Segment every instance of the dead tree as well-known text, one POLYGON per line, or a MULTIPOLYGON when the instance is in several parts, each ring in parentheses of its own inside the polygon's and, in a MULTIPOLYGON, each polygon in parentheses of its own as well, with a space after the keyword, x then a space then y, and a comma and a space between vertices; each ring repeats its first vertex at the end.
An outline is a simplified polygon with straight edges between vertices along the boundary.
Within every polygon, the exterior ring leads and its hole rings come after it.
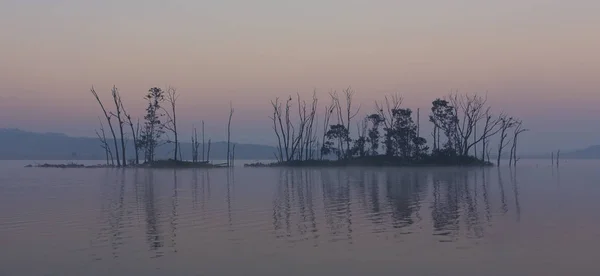
POLYGON ((204 126, 205 124, 203 119, 202 121, 202 160, 204 161, 208 161, 206 160, 205 159, 205 130, 204 126))
POLYGON ((320 159, 322 160, 324 156, 323 157, 324 153, 323 147, 325 147, 326 140, 326 136, 328 129, 330 126, 330 120, 332 115, 335 108, 335 103, 332 102, 329 106, 325 106, 325 112, 323 122, 324 120, 323 127, 322 140, 321 145, 322 149, 319 149, 320 153, 320 159))
POLYGON ((194 128, 194 134, 192 137, 192 162, 198 162, 199 158, 199 146, 200 144, 198 140, 198 137, 196 128, 194 128))
POLYGON ((90 90, 93 95, 96 99, 101 108, 108 123, 113 139, 115 150, 115 154, 117 161, 117 166, 121 166, 119 155, 119 154, 116 135, 114 131, 114 129, 112 125, 111 118, 112 117, 106 110, 104 106, 94 88, 93 86, 90 90))
POLYGON ((208 163, 210 159, 211 143, 211 139, 209 139, 208 141, 207 154, 205 163, 206 162, 208 163))
POLYGON ((303 155, 306 160, 310 160, 314 158, 312 158, 312 145, 314 142, 314 133, 317 132, 313 129, 316 127, 315 124, 316 115, 318 104, 318 100, 316 96, 316 90, 313 94, 313 100, 306 124, 306 134, 304 138, 303 145, 304 151, 303 155))
POLYGON ((524 132, 528 131, 528 129, 524 129, 521 120, 518 120, 515 125, 515 126, 513 134, 513 142, 511 150, 512 164, 512 165, 516 167, 517 162, 519 159, 517 156, 517 147, 518 135, 524 132))
POLYGON ((116 114, 117 115, 113 114, 112 115, 117 118, 119 126, 121 143, 122 165, 125 166, 127 165, 126 153, 125 144, 125 140, 123 128, 124 122, 125 124, 124 119, 121 115, 122 111, 121 107, 123 106, 120 95, 116 86, 113 86, 113 87, 111 91, 112 96, 115 106, 116 110, 116 114))
POLYGON ((455 115, 458 122, 457 127, 457 139, 456 143, 458 146, 459 153, 463 156, 467 156, 471 148, 478 143, 479 139, 469 143, 471 137, 475 135, 475 130, 477 125, 486 115, 486 108, 487 97, 484 98, 476 94, 471 95, 465 94, 451 93, 448 97, 448 101, 455 107, 456 113, 455 115))
POLYGON ((475 156, 477 156, 476 145, 481 142, 482 144, 481 160, 485 160, 488 144, 488 139, 498 133, 502 130, 501 125, 502 127, 502 118, 506 116, 504 114, 500 114, 500 116, 496 117, 492 116, 489 106, 484 113, 485 122, 483 132, 480 137, 476 135, 476 128, 474 131, 473 142, 466 147, 474 146, 475 156))
POLYGON ((194 129, 194 133, 191 137, 191 143, 192 149, 191 147, 192 153, 192 162, 195 163, 196 161, 197 154, 196 147, 196 143, 197 143, 195 139, 196 138, 195 131, 195 127, 194 129))
MULTIPOLYGON (((500 118, 500 139, 498 147, 497 162, 497 166, 500 166, 501 158, 503 152, 505 147, 509 144, 510 140, 507 141, 506 139, 508 135, 507 131, 515 126, 516 122, 512 117, 507 117, 507 116, 503 114, 500 118)), ((512 154, 510 159, 511 161, 512 159, 512 154)))
POLYGON ((236 166, 234 165, 235 159, 235 153, 236 143, 234 143, 232 147, 231 163, 231 166, 236 166))
POLYGON ((176 102, 179 96, 176 89, 172 87, 168 87, 166 93, 166 99, 170 106, 170 111, 163 107, 164 111, 168 118, 168 121, 163 126, 173 134, 174 138, 173 144, 174 142, 174 153, 173 160, 177 161, 178 159, 179 147, 179 143, 177 127, 176 114, 176 102))
MULTIPOLYGON (((353 96, 354 98, 355 91, 349 87, 342 93, 344 93, 346 100, 346 130, 350 133, 351 133, 350 128, 352 119, 354 119, 360 111, 361 107, 359 104, 358 108, 354 111, 352 110, 353 96)), ((349 151, 350 149, 350 139, 346 139, 346 150, 349 151)))
POLYGON ((127 122, 130 127, 132 134, 133 143, 135 152, 135 165, 139 164, 139 150, 141 145, 140 144, 139 137, 140 129, 139 118, 138 120, 135 129, 132 119, 132 117, 127 113, 122 101, 121 100, 119 96, 119 102, 121 106, 121 109, 125 118, 127 119, 127 122))
POLYGON ((114 167, 114 161, 110 147, 106 139, 105 131, 101 120, 98 117, 100 124, 101 135, 99 134, 97 130, 95 132, 98 138, 100 139, 101 143, 101 147, 105 150, 106 160, 106 164, 110 166, 111 162, 114 167))
POLYGON ((307 114, 307 109, 306 102, 301 100, 299 93, 297 94, 298 112, 299 117, 298 128, 298 132, 296 135, 296 127, 292 126, 292 144, 290 160, 302 160, 304 151, 303 146, 304 146, 303 141, 305 134, 307 131, 306 129, 310 115, 307 114))
POLYGON ((228 123, 227 138, 227 164, 228 168, 230 165, 230 147, 231 129, 231 122, 234 111, 233 106, 232 108, 232 104, 230 101, 230 110, 228 123))
POLYGON ((271 101, 271 104, 273 108, 273 113, 272 117, 268 117, 272 120, 273 124, 273 129, 277 138, 278 146, 277 145, 278 154, 276 154, 276 158, 278 162, 280 162, 284 161, 282 143, 282 135, 284 136, 283 140, 285 141, 285 133, 280 134, 278 126, 278 121, 281 128, 283 133, 281 115, 281 105, 279 102, 279 98, 276 98, 275 101, 271 101))

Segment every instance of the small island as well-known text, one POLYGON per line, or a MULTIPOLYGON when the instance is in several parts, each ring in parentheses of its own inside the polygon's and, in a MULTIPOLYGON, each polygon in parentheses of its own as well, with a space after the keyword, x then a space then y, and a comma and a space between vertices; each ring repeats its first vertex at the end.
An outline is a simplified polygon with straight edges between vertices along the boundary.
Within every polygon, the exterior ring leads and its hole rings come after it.
POLYGON ((474 94, 464 94, 452 93, 445 97, 434 100, 427 117, 432 126, 431 141, 423 137, 422 132, 420 108, 413 110, 403 106, 403 98, 398 95, 386 97, 383 102, 375 102, 375 109, 373 113, 368 113, 361 119, 356 118, 361 108, 353 106, 354 91, 348 87, 341 95, 336 92, 330 93, 330 104, 326 105, 321 120, 324 127, 318 128, 318 100, 315 93, 310 105, 298 95, 295 101, 291 96, 283 103, 277 99, 271 102, 273 112, 271 117, 274 134, 277 140, 276 162, 247 164, 246 167, 317 167, 340 166, 494 166, 490 159, 493 140, 497 159, 496 165, 500 164, 502 154, 511 142, 509 164, 514 167, 518 161, 517 152, 518 135, 527 130, 522 127, 522 121, 501 113, 495 116, 487 104, 487 98, 474 94), (296 120, 290 119, 297 111, 296 120))
MULTIPOLYGON (((328 103, 321 107, 315 91, 310 102, 304 101, 298 93, 296 97, 288 96, 284 102, 277 98, 271 102, 272 115, 269 117, 276 143, 273 162, 244 164, 245 167, 322 167, 345 166, 494 166, 489 157, 494 149, 495 165, 500 165, 503 153, 509 149, 509 166, 515 166, 518 160, 517 145, 519 135, 526 131, 521 120, 501 112, 494 114, 487 102, 487 97, 476 94, 460 94, 456 92, 434 100, 426 116, 429 126, 421 126, 421 108, 414 110, 403 105, 403 98, 399 95, 386 96, 382 102, 375 101, 375 109, 371 112, 361 112, 361 107, 353 103, 355 92, 350 87, 340 93, 331 91, 328 103), (429 141, 424 136, 431 137, 429 141)), ((231 124, 234 111, 231 103, 227 128, 226 162, 221 164, 210 163, 211 138, 206 149, 203 120, 200 141, 196 128, 192 132, 192 161, 182 159, 180 136, 176 117, 176 104, 179 95, 174 87, 164 89, 151 87, 143 98, 148 102, 143 123, 134 124, 132 117, 126 110, 116 86, 111 91, 114 112, 107 109, 92 86, 91 92, 100 106, 109 130, 105 131, 102 121, 97 132, 101 147, 105 150, 106 164, 89 166, 74 163, 29 165, 27 167, 78 168, 131 167, 136 168, 211 168, 234 167, 236 143, 231 143, 231 124), (173 145, 171 158, 164 160, 156 160, 156 147, 173 145), (129 160, 126 156, 126 145, 133 145, 135 159, 129 160), (113 139, 106 136, 108 131, 113 139)))

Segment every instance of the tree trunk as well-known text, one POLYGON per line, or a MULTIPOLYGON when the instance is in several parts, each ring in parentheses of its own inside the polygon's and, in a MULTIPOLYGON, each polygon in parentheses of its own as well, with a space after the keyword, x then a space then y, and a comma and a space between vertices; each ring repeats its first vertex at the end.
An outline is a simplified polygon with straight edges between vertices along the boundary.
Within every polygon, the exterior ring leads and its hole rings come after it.
POLYGON ((115 149, 115 153, 117 162, 117 166, 120 166, 120 161, 118 147, 116 135, 113 128, 111 120, 110 121, 111 117, 104 107, 93 87, 92 87, 90 91, 96 99, 100 106, 104 114, 110 128, 113 139, 115 149))
POLYGON ((234 111, 234 110, 231 103, 230 104, 230 111, 228 123, 227 140, 227 165, 229 168, 230 164, 230 147, 231 129, 231 122, 234 111))
POLYGON ((125 141, 123 127, 124 121, 122 120, 121 113, 121 107, 123 106, 121 100, 120 96, 116 87, 114 85, 112 91, 112 95, 116 109, 117 114, 116 115, 119 125, 120 134, 121 142, 122 164, 124 166, 128 165, 127 164, 126 156, 125 141))
POLYGON ((211 139, 208 140, 207 156, 206 162, 209 162, 210 158, 211 144, 211 139))
POLYGON ((204 120, 202 120, 202 160, 204 161, 208 161, 205 158, 205 137, 204 130, 205 132, 204 124, 204 120))

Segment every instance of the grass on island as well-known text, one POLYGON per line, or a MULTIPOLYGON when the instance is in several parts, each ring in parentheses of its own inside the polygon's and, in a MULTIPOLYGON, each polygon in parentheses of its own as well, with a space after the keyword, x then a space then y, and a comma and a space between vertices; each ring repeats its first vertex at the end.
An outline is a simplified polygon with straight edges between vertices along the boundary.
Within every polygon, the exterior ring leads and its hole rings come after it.
POLYGON ((299 160, 268 163, 253 163, 244 165, 247 167, 324 167, 357 166, 377 166, 381 167, 388 166, 402 167, 417 166, 493 166, 494 164, 490 162, 484 161, 472 156, 424 156, 419 159, 409 159, 393 156, 378 155, 376 156, 354 157, 352 158, 336 160, 299 160))

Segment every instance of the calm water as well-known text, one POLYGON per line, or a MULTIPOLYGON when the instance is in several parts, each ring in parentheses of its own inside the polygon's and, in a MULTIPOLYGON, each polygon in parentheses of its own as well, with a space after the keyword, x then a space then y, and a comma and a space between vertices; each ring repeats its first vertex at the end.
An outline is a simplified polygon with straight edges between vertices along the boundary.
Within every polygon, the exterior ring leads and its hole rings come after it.
POLYGON ((460 169, 456 168, 390 169, 385 168, 309 169, 236 168, 232 170, 56 169, 22 168, 22 162, 0 162, 0 275, 599 275, 600 217, 600 161, 569 161, 558 170, 541 161, 525 162, 516 170, 489 168, 460 169))

